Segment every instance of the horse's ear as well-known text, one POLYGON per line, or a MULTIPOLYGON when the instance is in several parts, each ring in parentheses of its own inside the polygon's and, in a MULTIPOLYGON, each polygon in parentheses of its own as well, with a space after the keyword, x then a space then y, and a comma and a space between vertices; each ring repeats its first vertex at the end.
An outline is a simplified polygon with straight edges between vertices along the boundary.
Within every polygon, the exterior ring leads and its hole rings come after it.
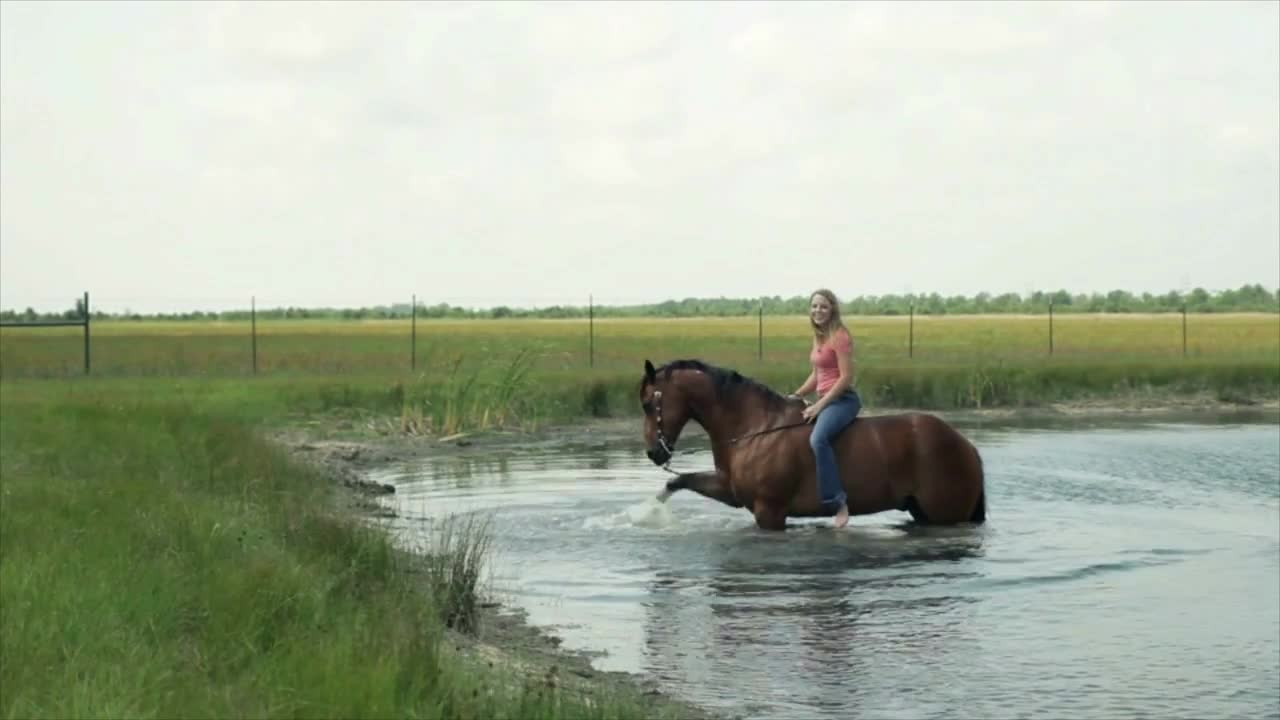
POLYGON ((656 382, 656 370, 650 361, 646 358, 645 363, 645 372, 646 380, 651 383, 656 382))

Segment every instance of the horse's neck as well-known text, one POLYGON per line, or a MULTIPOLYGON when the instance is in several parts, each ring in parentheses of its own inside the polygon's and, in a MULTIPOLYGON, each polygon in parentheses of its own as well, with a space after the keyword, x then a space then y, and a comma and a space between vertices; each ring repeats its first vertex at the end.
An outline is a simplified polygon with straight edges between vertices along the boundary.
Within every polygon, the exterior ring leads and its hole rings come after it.
POLYGON ((710 396, 699 399, 698 422, 703 427, 714 446, 725 447, 731 439, 759 430, 781 421, 783 414, 767 411, 766 404, 746 396, 739 396, 728 402, 717 402, 710 396))
POLYGON ((686 385, 685 391, 690 399, 690 419, 702 427, 713 444, 719 444, 729 437, 733 431, 734 412, 728 412, 736 402, 727 405, 718 401, 715 388, 708 382, 701 382, 696 385, 686 385))

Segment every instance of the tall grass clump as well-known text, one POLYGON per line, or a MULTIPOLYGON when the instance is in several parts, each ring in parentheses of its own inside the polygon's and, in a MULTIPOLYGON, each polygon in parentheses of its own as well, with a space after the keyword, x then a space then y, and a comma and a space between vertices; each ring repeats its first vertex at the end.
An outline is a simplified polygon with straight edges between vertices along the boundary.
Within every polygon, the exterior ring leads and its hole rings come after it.
POLYGON ((509 359, 489 362, 469 361, 465 355, 457 355, 442 372, 424 372, 417 375, 407 386, 397 384, 397 390, 403 398, 401 408, 401 427, 407 432, 452 434, 475 429, 499 428, 537 417, 523 394, 532 369, 532 354, 526 349, 519 349, 509 359))
POLYGON ((489 518, 477 514, 449 515, 432 529, 430 542, 415 553, 417 566, 423 574, 441 619, 446 626, 465 632, 476 631, 481 604, 486 601, 484 572, 488 558, 493 550, 493 538, 489 518))
POLYGON ((582 405, 583 414, 590 417, 607 417, 610 413, 610 395, 608 383, 597 380, 592 380, 585 385, 582 396, 583 400, 582 405))

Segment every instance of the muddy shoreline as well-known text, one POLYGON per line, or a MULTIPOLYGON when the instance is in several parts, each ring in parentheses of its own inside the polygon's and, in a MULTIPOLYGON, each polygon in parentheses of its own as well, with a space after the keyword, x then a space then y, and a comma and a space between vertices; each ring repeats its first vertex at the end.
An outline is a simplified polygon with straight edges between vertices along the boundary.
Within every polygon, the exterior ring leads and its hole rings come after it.
MULTIPOLYGON (((369 480, 370 471, 393 463, 422 458, 604 445, 625 442, 640 443, 641 420, 637 417, 594 419, 531 431, 499 430, 434 437, 399 432, 392 420, 339 418, 288 423, 269 432, 267 437, 298 461, 314 467, 350 491, 344 494, 344 509, 366 518, 385 517, 391 513, 376 497, 394 493, 394 487, 369 480)), ((592 665, 592 654, 564 649, 558 637, 528 623, 523 612, 500 602, 500 598, 483 606, 480 628, 475 634, 450 633, 448 648, 470 663, 498 665, 514 670, 525 681, 579 693, 631 691, 644 695, 657 709, 686 718, 723 717, 664 694, 654 680, 640 675, 596 670, 592 665)), ((1269 400, 1251 405, 1230 404, 1204 397, 1174 401, 1074 403, 1023 409, 997 409, 932 412, 961 428, 1061 427, 1142 422, 1280 422, 1280 401, 1269 400)), ((892 414, 910 409, 869 408, 866 415, 892 414)), ((665 479, 656 467, 653 481, 656 489, 665 479)), ((688 432, 701 434, 701 428, 691 427, 688 432)))

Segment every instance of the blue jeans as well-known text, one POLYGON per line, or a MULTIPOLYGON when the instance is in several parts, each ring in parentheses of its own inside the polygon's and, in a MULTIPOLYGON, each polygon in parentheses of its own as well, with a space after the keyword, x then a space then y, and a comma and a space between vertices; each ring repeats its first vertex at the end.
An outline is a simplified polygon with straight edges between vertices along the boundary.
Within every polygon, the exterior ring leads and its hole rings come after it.
POLYGON ((850 390, 842 394, 819 413, 810 436, 810 444, 816 459, 819 498, 824 508, 834 513, 847 501, 831 442, 835 435, 852 423, 861 409, 861 400, 855 391, 850 390))

